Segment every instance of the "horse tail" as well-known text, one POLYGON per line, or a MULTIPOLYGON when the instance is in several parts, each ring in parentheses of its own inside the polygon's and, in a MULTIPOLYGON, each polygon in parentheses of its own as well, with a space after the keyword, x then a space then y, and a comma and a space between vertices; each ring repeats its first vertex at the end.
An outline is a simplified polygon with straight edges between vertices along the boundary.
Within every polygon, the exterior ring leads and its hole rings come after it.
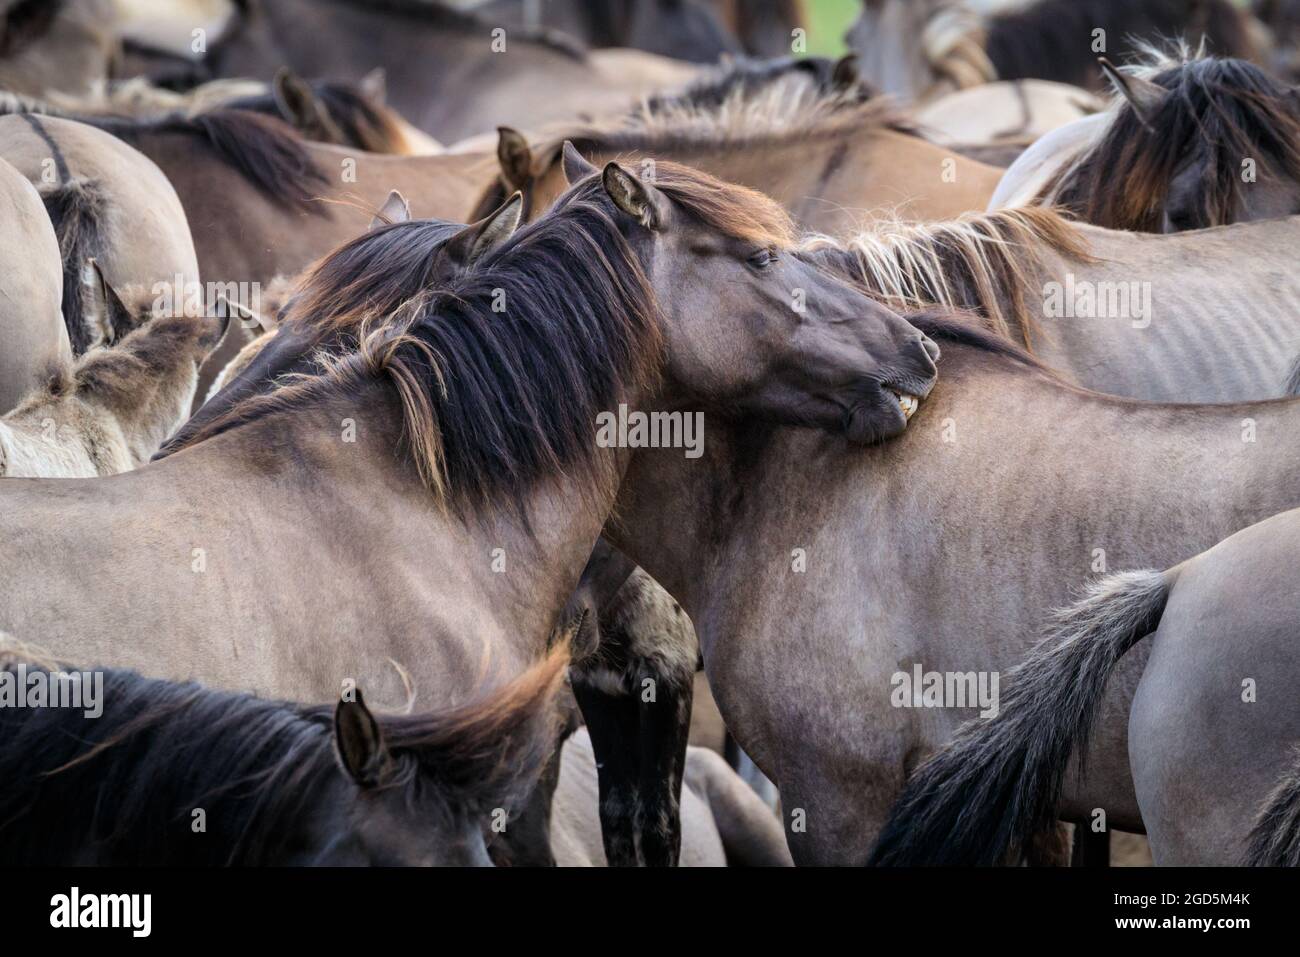
POLYGON ((1085 597, 1057 613, 1050 631, 1008 676, 1009 688, 996 716, 966 723, 952 740, 916 770, 893 809, 868 862, 873 865, 997 865, 1054 822, 1064 777, 1074 752, 1083 757, 1109 675, 1121 656, 1159 624, 1175 574, 1144 570, 1111 575, 1090 585, 1085 597))
POLYGON ((1300 747, 1293 752, 1293 762, 1266 800, 1259 812, 1247 841, 1246 866, 1300 867, 1300 747))
POLYGON ((73 354, 80 355, 94 342, 94 335, 85 318, 82 291, 82 271, 88 259, 100 257, 106 247, 106 215, 109 204, 105 192, 97 181, 73 177, 57 185, 41 188, 40 193, 57 238, 61 254, 63 275, 62 310, 73 354))

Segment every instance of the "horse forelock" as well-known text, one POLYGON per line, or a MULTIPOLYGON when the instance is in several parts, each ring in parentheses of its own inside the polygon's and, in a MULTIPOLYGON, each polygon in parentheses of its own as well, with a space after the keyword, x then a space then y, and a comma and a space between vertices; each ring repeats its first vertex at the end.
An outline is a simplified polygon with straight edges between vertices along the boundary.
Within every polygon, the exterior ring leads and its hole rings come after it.
POLYGON ((1201 212, 1207 225, 1230 223, 1242 189, 1241 161, 1250 156, 1275 175, 1300 180, 1300 104, 1289 90, 1253 64, 1240 60, 1190 56, 1184 47, 1180 59, 1149 50, 1147 67, 1135 71, 1169 92, 1149 116, 1142 119, 1128 102, 1119 103, 1114 118, 1095 145, 1066 167, 1040 192, 1040 198, 1061 205, 1089 222, 1109 228, 1149 232, 1162 232, 1164 207, 1172 178, 1192 158, 1203 156, 1211 173, 1201 193, 1201 212))

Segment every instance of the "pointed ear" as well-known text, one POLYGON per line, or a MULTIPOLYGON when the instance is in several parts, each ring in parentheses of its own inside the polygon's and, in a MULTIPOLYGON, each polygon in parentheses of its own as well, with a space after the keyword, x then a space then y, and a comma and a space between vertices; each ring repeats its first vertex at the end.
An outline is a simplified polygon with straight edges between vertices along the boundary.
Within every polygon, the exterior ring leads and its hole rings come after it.
POLYGON ((837 60, 833 67, 831 81, 833 89, 842 90, 851 89, 857 85, 860 79, 858 69, 858 57, 856 53, 848 53, 837 60))
POLYGON ((296 128, 301 129, 315 128, 321 124, 324 108, 307 82, 286 66, 281 66, 275 75, 272 85, 273 98, 279 112, 284 119, 296 128))
POLYGON ((532 154, 527 140, 520 132, 508 127, 498 127, 498 137, 497 154, 503 178, 511 189, 523 190, 532 182, 532 154))
POLYGON ((609 162, 603 171, 602 178, 604 187, 617 207, 649 229, 658 229, 662 223, 653 192, 653 187, 646 186, 640 179, 614 162, 609 162))
POLYGON ((86 261, 82 271, 83 316, 91 334, 91 342, 110 346, 141 324, 125 305, 107 280, 95 259, 91 258, 86 261))
POLYGON ((463 268, 470 266, 486 253, 497 247, 512 235, 519 225, 522 212, 522 195, 516 191, 502 206, 485 218, 467 226, 452 238, 444 248, 443 255, 463 268))
POLYGON ((409 221, 411 217, 409 204, 400 192, 394 189, 390 193, 382 206, 370 223, 369 229, 373 230, 381 226, 396 223, 409 221))
MULTIPOLYGON (((224 315, 213 317, 203 317, 198 320, 204 327, 197 340, 205 359, 219 349, 234 328, 242 324, 235 321, 235 317, 240 314, 242 308, 219 294, 217 302, 225 301, 224 315)), ((251 312, 244 308, 243 312, 251 312)))
POLYGON ((386 78, 386 71, 381 67, 376 67, 364 76, 359 83, 360 92, 374 104, 382 106, 386 104, 387 97, 386 78))
POLYGON ((1099 57, 1098 62, 1103 72, 1117 91, 1130 105, 1142 125, 1150 129, 1150 119, 1168 94, 1167 90, 1148 80, 1124 74, 1105 57, 1099 57))
POLYGON ((562 168, 567 184, 572 185, 583 179, 596 173, 596 168, 583 157, 573 145, 571 141, 567 140, 563 143, 562 158, 562 168))
POLYGON ((276 327, 276 323, 268 319, 253 309, 227 297, 222 293, 217 293, 215 304, 224 307, 219 311, 226 320, 237 320, 240 327, 256 334, 273 331, 276 327))
POLYGON ((388 762, 388 751, 378 724, 365 704, 361 691, 357 688, 354 701, 339 700, 334 717, 334 742, 337 754, 344 769, 360 787, 367 788, 377 786, 381 781, 388 762))

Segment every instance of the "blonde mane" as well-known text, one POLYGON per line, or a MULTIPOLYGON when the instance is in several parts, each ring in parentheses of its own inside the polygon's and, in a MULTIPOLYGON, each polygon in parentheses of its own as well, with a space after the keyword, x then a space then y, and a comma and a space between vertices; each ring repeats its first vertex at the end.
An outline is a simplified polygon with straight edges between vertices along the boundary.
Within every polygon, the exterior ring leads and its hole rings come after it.
MULTIPOLYGON (((946 81, 961 90, 993 82, 998 79, 997 70, 986 52, 987 33, 982 16, 964 4, 942 6, 926 22, 922 31, 922 46, 926 60, 935 77, 935 86, 946 81)), ((931 95, 928 90, 921 99, 931 95)))
POLYGON ((976 310, 989 330, 1019 342, 1032 351, 1038 320, 1027 292, 1036 287, 1047 256, 1054 253, 1083 262, 1094 262, 1085 239, 1073 224, 1051 209, 1032 207, 968 214, 950 222, 918 224, 886 219, 845 242, 818 235, 804 241, 805 251, 839 250, 854 272, 884 304, 903 312, 939 308, 976 310))

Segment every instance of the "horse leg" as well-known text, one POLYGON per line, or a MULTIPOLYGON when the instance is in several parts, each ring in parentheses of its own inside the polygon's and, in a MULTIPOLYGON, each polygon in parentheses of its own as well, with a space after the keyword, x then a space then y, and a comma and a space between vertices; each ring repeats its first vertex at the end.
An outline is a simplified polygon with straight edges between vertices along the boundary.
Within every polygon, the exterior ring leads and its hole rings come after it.
POLYGON ((587 725, 597 769, 600 825, 607 864, 612 867, 643 865, 637 831, 638 788, 640 781, 637 707, 624 692, 611 693, 576 669, 572 676, 573 690, 587 725))

